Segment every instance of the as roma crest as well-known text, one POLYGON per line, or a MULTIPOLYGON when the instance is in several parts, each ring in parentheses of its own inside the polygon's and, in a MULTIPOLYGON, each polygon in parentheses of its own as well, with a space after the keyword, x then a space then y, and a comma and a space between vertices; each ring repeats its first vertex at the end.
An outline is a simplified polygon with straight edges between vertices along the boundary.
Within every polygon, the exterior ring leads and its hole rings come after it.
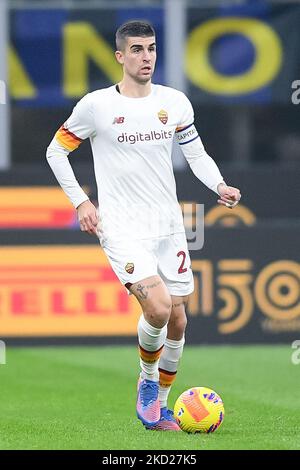
POLYGON ((132 263, 127 263, 125 267, 125 271, 130 274, 132 274, 134 271, 134 264, 132 263))
POLYGON ((158 113, 158 117, 161 122, 165 125, 167 123, 168 119, 168 113, 164 110, 160 110, 158 113))

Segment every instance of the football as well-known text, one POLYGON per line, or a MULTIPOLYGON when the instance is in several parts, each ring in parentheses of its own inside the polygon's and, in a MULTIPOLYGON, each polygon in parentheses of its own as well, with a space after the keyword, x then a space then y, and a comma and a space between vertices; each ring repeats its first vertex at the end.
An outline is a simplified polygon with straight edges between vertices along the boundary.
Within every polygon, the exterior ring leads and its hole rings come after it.
POLYGON ((194 387, 187 390, 180 395, 176 401, 174 408, 174 417, 182 430, 189 433, 212 433, 220 426, 224 418, 224 406, 221 397, 214 391, 205 387, 194 387))

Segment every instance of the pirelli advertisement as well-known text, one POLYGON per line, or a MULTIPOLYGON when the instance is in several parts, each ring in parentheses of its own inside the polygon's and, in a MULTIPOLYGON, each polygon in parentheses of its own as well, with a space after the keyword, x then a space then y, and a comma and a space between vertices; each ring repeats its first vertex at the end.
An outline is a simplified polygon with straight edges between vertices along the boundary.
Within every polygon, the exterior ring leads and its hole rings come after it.
POLYGON ((136 322, 139 314, 139 309, 116 278, 99 246, 71 245, 46 246, 37 247, 31 246, 9 246, 0 248, 1 320, 0 328, 1 336, 62 336, 77 335, 81 336, 98 335, 129 335, 134 334, 136 322))
MULTIPOLYGON (((137 321, 140 314, 140 308, 137 302, 119 282, 97 240, 79 231, 60 227, 55 230, 14 230, 8 229, 0 231, 0 339, 61 338, 102 338, 123 337, 135 342, 137 321)), ((190 250, 195 282, 195 290, 189 301, 187 339, 187 344, 228 343, 260 343, 292 341, 300 335, 300 275, 299 250, 300 226, 296 222, 283 224, 258 224, 254 218, 241 225, 234 225, 234 211, 230 212, 231 222, 211 211, 206 216, 205 240, 202 250, 190 250), (224 219, 220 226, 214 225, 218 218, 224 219)))
MULTIPOLYGON (((190 299, 188 310, 189 324, 186 337, 189 343, 226 342, 276 342, 295 338, 300 331, 300 264, 294 258, 293 248, 299 240, 300 231, 291 234, 286 228, 277 232, 275 245, 279 249, 276 257, 275 247, 269 245, 273 235, 270 230, 254 228, 250 229, 207 229, 204 249, 199 252, 191 252, 195 283, 195 290, 190 299)), ((62 245, 22 246, 1 246, 0 251, 0 337, 99 336, 135 336, 140 309, 134 298, 128 295, 113 273, 103 252, 98 245, 62 245)))

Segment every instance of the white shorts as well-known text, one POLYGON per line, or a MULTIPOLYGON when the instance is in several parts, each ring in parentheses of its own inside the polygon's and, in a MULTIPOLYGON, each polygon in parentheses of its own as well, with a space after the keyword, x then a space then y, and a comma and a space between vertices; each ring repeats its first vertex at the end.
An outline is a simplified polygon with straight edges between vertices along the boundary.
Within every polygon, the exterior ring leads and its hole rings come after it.
POLYGON ((112 268, 122 284, 128 289, 135 283, 154 275, 159 275, 167 286, 170 295, 183 296, 191 294, 194 289, 194 283, 190 260, 185 233, 178 233, 164 237, 140 240, 133 240, 129 242, 121 242, 112 245, 104 244, 103 248, 110 262, 112 268))

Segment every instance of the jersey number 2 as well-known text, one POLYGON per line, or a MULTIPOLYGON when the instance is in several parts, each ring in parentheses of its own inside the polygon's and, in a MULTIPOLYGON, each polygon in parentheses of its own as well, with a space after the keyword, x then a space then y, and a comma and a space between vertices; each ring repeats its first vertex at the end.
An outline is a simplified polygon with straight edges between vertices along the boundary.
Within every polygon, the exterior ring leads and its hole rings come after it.
POLYGON ((177 253, 177 257, 183 256, 182 257, 182 261, 180 266, 178 270, 179 275, 181 273, 185 273, 187 270, 188 269, 183 267, 186 259, 186 253, 184 251, 180 251, 177 253))

